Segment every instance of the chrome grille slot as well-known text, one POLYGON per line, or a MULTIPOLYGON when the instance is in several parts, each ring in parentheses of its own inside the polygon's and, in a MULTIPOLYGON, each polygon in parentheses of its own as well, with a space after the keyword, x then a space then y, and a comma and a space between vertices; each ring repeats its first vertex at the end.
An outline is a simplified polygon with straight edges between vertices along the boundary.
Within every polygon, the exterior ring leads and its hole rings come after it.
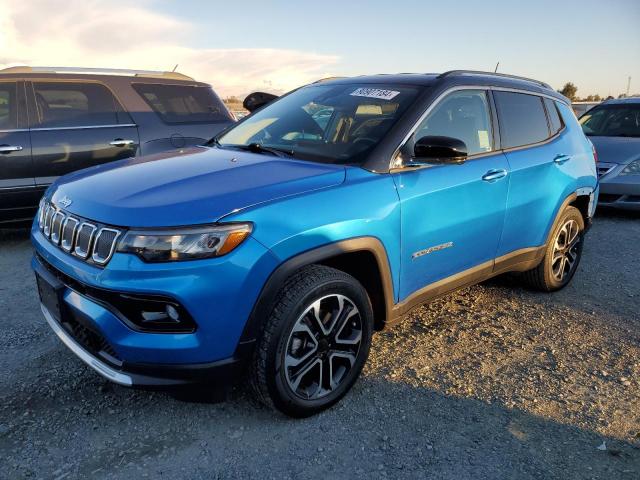
POLYGON ((48 205, 42 201, 41 200, 38 212, 38 225, 41 231, 43 229, 44 225, 44 218, 48 205))
POLYGON ((78 230, 76 243, 74 253, 78 256, 84 259, 88 257, 90 251, 92 239, 97 227, 94 225, 86 222, 81 224, 78 230))
POLYGON ((51 226, 51 234, 50 232, 51 241, 56 244, 59 244, 61 234, 61 230, 62 226, 65 216, 62 211, 58 211, 54 214, 51 226))
POLYGON ((55 214, 55 209, 56 208, 51 205, 50 204, 47 208, 45 215, 44 227, 43 231, 45 236, 50 237, 52 219, 54 214, 55 214))
POLYGON ((115 248, 116 242, 120 234, 120 231, 109 228, 102 228, 97 235, 95 239, 92 257, 93 261, 100 264, 106 263, 111 257, 115 248))
POLYGON ((78 225, 79 221, 72 217, 67 217, 63 224, 62 230, 61 241, 61 245, 62 249, 70 253, 74 244, 76 229, 78 225))
POLYGON ((102 267, 110 260, 116 249, 117 242, 124 231, 96 222, 95 223, 69 214, 62 209, 57 208, 53 203, 43 200, 41 204, 38 220, 44 236, 48 238, 51 243, 66 252, 82 259, 91 264, 102 267))

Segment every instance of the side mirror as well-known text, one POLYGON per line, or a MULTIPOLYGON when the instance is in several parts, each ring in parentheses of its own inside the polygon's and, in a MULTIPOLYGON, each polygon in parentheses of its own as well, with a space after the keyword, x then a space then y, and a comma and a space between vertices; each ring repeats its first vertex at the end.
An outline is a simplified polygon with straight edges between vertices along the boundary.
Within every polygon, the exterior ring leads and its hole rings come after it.
POLYGON ((418 161, 415 163, 444 164, 461 164, 466 160, 467 154, 467 148, 465 143, 458 139, 442 136, 426 136, 419 139, 414 146, 414 158, 418 161))
POLYGON ((279 96, 263 92, 255 92, 250 94, 244 99, 243 103, 243 107, 250 112, 253 112, 258 109, 269 103, 279 96))

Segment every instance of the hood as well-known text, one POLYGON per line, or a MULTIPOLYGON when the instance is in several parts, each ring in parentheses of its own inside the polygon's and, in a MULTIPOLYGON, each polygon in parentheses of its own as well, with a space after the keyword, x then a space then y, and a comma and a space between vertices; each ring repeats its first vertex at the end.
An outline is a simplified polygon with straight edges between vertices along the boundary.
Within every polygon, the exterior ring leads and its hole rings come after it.
POLYGON ((634 137, 616 137, 594 136, 588 136, 595 148, 600 162, 606 163, 627 164, 635 160, 640 158, 640 138, 634 137))
POLYGON ((214 148, 195 147, 179 151, 120 161, 79 171, 61 178, 51 187, 53 203, 74 214, 115 226, 134 227, 168 227, 211 223, 232 212, 280 198, 341 184, 345 177, 345 167, 314 163, 253 153, 214 148))

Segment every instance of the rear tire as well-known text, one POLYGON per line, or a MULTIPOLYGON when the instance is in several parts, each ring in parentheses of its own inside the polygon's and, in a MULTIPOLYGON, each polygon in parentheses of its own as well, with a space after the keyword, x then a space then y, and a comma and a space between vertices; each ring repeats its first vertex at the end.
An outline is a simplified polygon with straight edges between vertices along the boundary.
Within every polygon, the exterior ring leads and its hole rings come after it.
POLYGON ((370 301, 364 288, 355 278, 339 270, 319 265, 311 265, 300 270, 289 278, 279 293, 255 350, 250 372, 250 383, 257 397, 263 403, 292 417, 307 417, 328 408, 340 400, 351 388, 359 376, 369 353, 373 328, 373 313, 370 301))
POLYGON ((570 206, 565 209, 551 235, 550 240, 546 248, 544 258, 537 267, 523 273, 522 277, 527 284, 533 288, 547 292, 555 291, 564 288, 572 279, 578 267, 581 258, 584 241, 584 220, 581 213, 577 208, 570 206))

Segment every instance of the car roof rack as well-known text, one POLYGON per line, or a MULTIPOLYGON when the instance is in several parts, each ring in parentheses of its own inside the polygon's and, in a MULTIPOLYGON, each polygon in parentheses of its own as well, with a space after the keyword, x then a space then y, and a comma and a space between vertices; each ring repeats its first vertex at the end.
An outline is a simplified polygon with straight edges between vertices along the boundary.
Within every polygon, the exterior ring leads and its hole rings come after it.
POLYGON ((145 70, 123 69, 95 68, 75 67, 41 67, 15 66, 0 70, 0 73, 20 74, 29 73, 56 73, 79 74, 111 75, 145 77, 184 80, 194 80, 193 78, 178 72, 172 71, 161 71, 145 70))
POLYGON ((328 77, 325 77, 317 80, 311 83, 314 84, 321 83, 334 80, 342 79, 348 77, 342 76, 332 76, 328 77))
POLYGON ((525 77, 501 73, 494 72, 490 72, 471 70, 451 70, 440 74, 436 77, 439 79, 447 77, 453 75, 463 74, 474 75, 483 75, 514 79, 526 81, 534 83, 539 85, 545 88, 553 88, 548 84, 541 81, 525 77))

